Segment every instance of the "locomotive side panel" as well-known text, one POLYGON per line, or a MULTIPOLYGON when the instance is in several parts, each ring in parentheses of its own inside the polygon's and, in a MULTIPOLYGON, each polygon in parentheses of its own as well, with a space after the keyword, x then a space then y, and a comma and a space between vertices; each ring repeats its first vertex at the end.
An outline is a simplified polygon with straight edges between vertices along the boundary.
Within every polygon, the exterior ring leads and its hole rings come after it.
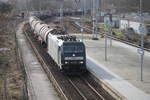
POLYGON ((52 39, 50 35, 48 35, 48 41, 47 45, 48 43, 47 51, 48 53, 59 66, 58 58, 59 59, 58 53, 59 47, 57 43, 52 39))

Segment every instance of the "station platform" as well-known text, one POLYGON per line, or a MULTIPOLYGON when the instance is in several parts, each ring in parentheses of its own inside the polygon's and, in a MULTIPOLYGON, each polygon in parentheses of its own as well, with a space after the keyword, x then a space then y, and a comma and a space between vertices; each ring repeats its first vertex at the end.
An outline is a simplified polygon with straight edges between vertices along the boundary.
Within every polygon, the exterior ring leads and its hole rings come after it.
POLYGON ((35 54, 34 53, 30 45, 26 39, 26 38, 23 33, 23 30, 22 32, 25 23, 21 23, 18 27, 17 33, 16 33, 18 45, 19 47, 24 65, 27 75, 28 90, 29 94, 29 100, 60 100, 55 90, 49 80, 47 76, 42 68, 41 64, 38 61, 35 54))
POLYGON ((88 69, 92 74, 98 78, 103 80, 109 84, 109 85, 117 91, 128 100, 150 100, 150 54, 149 52, 145 52, 144 60, 143 73, 143 81, 140 80, 140 56, 137 52, 137 48, 135 47, 130 46, 126 44, 118 42, 113 40, 112 45, 110 47, 109 40, 108 38, 108 59, 109 60, 105 61, 105 43, 104 39, 97 40, 93 40, 85 39, 83 40, 86 46, 87 54, 87 65, 88 69))

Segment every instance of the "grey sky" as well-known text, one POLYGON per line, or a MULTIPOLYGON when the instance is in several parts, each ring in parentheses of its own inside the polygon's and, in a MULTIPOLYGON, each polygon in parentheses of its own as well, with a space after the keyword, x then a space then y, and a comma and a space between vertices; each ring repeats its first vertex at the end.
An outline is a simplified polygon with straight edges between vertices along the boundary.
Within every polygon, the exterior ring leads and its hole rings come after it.
POLYGON ((4 1, 5 2, 9 0, 0 0, 0 1, 4 1))

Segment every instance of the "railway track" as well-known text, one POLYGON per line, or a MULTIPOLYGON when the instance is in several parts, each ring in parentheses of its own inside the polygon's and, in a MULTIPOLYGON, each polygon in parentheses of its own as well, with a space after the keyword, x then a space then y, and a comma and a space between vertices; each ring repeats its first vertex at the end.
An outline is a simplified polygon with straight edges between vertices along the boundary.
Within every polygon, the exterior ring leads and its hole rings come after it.
POLYGON ((106 100, 92 85, 87 81, 82 78, 70 78, 69 81, 74 87, 78 92, 84 100, 90 100, 88 99, 93 100, 106 100))
MULTIPOLYGON (((134 47, 140 48, 140 46, 134 43, 130 42, 129 41, 118 38, 107 34, 107 37, 120 42, 130 45, 134 47)), ((144 48, 144 50, 150 52, 150 49, 148 48, 144 48)))
MULTIPOLYGON (((141 47, 135 43, 134 43, 131 41, 124 40, 111 35, 106 32, 103 34, 108 36, 106 37, 120 42, 136 47, 139 48, 141 47)), ((77 24, 72 22, 71 25, 73 26, 79 30, 80 30, 80 28, 82 27, 77 24)), ((84 29, 83 27, 84 31, 88 33, 92 33, 92 30, 89 29, 84 27, 84 29)), ((150 49, 148 48, 144 48, 144 50, 150 52, 150 49)), ((98 32, 97 32, 98 34, 100 33, 98 32)))
MULTIPOLYGON (((46 52, 46 48, 43 48, 40 44, 38 40, 33 37, 35 37, 32 33, 31 35, 31 31, 29 31, 29 27, 25 29, 25 34, 27 38, 33 49, 34 50, 37 57, 41 63, 51 82, 52 82, 58 93, 60 97, 64 100, 116 100, 116 97, 114 97, 101 86, 92 78, 90 78, 90 74, 88 73, 87 73, 81 77, 82 76, 67 76, 65 75, 59 71, 57 66, 52 59, 46 52)), ((122 100, 121 97, 117 97, 117 99, 122 100)))

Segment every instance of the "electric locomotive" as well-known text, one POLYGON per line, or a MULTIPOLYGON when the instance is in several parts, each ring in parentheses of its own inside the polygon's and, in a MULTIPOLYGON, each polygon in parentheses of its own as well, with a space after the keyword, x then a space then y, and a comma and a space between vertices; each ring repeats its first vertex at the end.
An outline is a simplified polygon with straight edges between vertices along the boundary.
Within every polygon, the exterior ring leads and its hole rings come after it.
POLYGON ((37 18, 35 17, 30 17, 29 20, 30 25, 32 29, 34 32, 34 34, 39 37, 42 44, 46 44, 47 48, 47 52, 55 62, 60 70, 63 72, 64 72, 67 74, 78 74, 86 72, 86 54, 85 47, 84 43, 78 40, 77 40, 75 36, 71 36, 60 28, 58 27, 51 27, 45 24, 37 18))
POLYGON ((85 68, 86 64, 86 61, 85 48, 84 44, 81 42, 64 42, 63 44, 61 58, 62 56, 62 61, 61 59, 63 69, 69 71, 85 71, 86 67, 85 68))

